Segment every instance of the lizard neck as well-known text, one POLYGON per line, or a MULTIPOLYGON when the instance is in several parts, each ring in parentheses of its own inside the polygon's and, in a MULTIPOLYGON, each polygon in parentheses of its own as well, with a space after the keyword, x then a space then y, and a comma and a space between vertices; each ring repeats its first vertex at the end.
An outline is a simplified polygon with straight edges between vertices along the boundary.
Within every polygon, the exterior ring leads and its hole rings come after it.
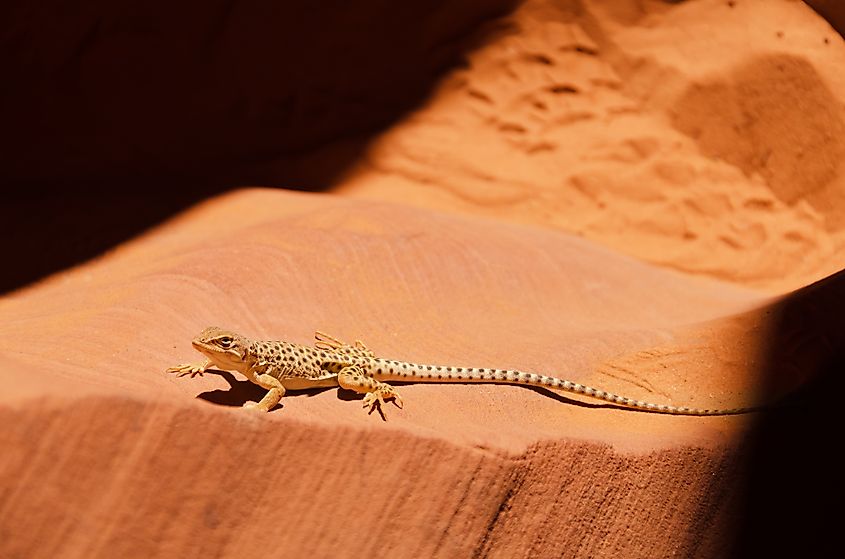
POLYGON ((244 374, 252 372, 260 372, 262 357, 262 350, 259 342, 254 341, 250 341, 245 351, 241 362, 237 370, 241 373, 244 374))

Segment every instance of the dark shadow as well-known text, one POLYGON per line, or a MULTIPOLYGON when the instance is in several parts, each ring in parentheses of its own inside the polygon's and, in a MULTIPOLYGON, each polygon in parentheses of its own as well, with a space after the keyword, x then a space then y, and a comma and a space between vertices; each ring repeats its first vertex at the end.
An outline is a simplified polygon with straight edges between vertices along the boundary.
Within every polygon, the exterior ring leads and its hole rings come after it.
MULTIPOLYGON (((841 36, 845 37, 845 8, 840 0, 805 0, 805 3, 809 5, 833 27, 841 36)), ((823 44, 828 45, 834 41, 823 38, 823 44)))
POLYGON ((256 185, 311 190, 328 189, 359 160, 370 139, 424 101, 445 71, 464 63, 464 54, 499 32, 487 22, 512 10, 516 0, 459 0, 328 2, 261 0, 249 2, 174 3, 158 0, 132 5, 82 2, 71 12, 49 0, 33 11, 24 0, 13 0, 0 7, 0 123, 0 184, 3 198, 1 219, 14 240, 5 244, 4 265, 0 280, 0 292, 9 291, 106 251, 198 201, 237 186, 256 185))
POLYGON ((348 390, 338 387, 337 394, 337 399, 344 401, 359 401, 363 400, 364 394, 360 394, 355 392, 351 390, 348 390))
POLYGON ((209 369, 204 374, 212 374, 220 376, 230 385, 230 389, 224 390, 219 389, 201 393, 196 397, 208 402, 220 405, 235 407, 241 407, 245 403, 249 401, 259 401, 268 391, 247 380, 238 380, 231 372, 209 369))
MULTIPOLYGON (((210 369, 204 373, 221 376, 231 387, 225 390, 218 389, 201 393, 196 397, 205 401, 216 404, 233 407, 241 407, 248 401, 258 402, 268 391, 247 380, 239 380, 232 372, 210 369)), ((311 397, 323 391, 330 389, 332 387, 320 387, 312 389, 287 392, 277 407, 283 407, 285 399, 296 396, 304 396, 311 397)))
POLYGON ((427 380, 425 382, 401 381, 391 381, 390 384, 397 387, 405 385, 430 384, 455 385, 456 384, 468 385, 488 384, 498 384, 504 386, 512 386, 520 389, 533 391, 564 404, 593 409, 599 408, 620 409, 631 411, 631 408, 620 407, 609 403, 589 402, 582 401, 568 397, 561 393, 543 387, 535 386, 521 385, 504 382, 495 382, 491 381, 482 383, 476 382, 444 381, 439 382, 427 380))
POLYGON ((604 409, 619 410, 636 413, 657 413, 661 415, 667 415, 655 411, 638 409, 622 406, 599 400, 591 401, 584 401, 568 397, 561 393, 553 390, 542 387, 528 386, 520 386, 520 388, 531 390, 543 395, 544 396, 555 400, 566 405, 574 406, 591 409, 604 409))
POLYGON ((736 488, 741 494, 741 507, 732 557, 823 557, 838 548, 836 535, 841 523, 841 496, 843 492, 843 462, 841 455, 842 396, 845 392, 845 270, 791 294, 772 307, 770 335, 762 370, 765 398, 777 399, 778 395, 788 391, 784 406, 758 414, 741 451, 744 461, 744 486, 736 488))
MULTIPOLYGON (((448 385, 461 384, 466 385, 489 384, 498 384, 504 386, 513 386, 520 389, 533 391, 546 397, 552 399, 565 405, 598 410, 604 409, 613 410, 619 410, 632 413, 641 414, 672 415, 661 411, 635 408, 615 404, 598 399, 591 401, 572 398, 561 392, 539 386, 522 385, 505 382, 497 382, 489 381, 482 383, 476 382, 444 381, 439 382, 427 380, 423 384, 441 384, 448 385)), ((390 384, 396 386, 420 384, 422 382, 404 381, 391 381, 390 384)), ((589 396, 584 395, 585 400, 589 398, 589 396)))
MULTIPOLYGON (((350 402, 355 401, 361 403, 364 397, 364 394, 358 393, 338 387, 337 394, 337 399, 350 402)), ((386 422, 387 418, 382 408, 381 404, 377 403, 375 407, 371 408, 367 413, 370 415, 377 411, 381 419, 386 422)), ((393 405, 391 400, 387 405, 393 405)))
POLYGON ((151 179, 147 183, 139 180, 91 181, 64 181, 18 184, 12 193, 5 193, 0 209, 0 216, 5 230, 12 233, 6 244, 7 263, 0 273, 0 293, 20 288, 48 275, 88 260, 141 233, 148 228, 191 206, 199 200, 226 190, 231 184, 201 180, 151 179))

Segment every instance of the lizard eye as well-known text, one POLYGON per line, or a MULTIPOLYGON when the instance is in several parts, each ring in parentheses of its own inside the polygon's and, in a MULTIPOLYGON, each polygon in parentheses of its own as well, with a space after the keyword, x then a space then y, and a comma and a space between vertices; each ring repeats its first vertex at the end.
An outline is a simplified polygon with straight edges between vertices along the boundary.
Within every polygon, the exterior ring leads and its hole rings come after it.
POLYGON ((227 348, 231 347, 231 346, 233 342, 232 338, 228 337, 223 337, 219 339, 219 342, 222 347, 227 348))

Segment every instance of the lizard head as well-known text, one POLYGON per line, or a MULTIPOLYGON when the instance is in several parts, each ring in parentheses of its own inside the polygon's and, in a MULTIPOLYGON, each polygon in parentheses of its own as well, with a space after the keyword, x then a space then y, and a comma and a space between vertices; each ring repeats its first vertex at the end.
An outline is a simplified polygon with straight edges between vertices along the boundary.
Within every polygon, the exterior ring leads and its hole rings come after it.
POLYGON ((234 332, 216 327, 208 327, 192 340, 192 344, 195 349, 207 357, 218 367, 230 370, 239 370, 246 357, 250 343, 248 339, 234 332))

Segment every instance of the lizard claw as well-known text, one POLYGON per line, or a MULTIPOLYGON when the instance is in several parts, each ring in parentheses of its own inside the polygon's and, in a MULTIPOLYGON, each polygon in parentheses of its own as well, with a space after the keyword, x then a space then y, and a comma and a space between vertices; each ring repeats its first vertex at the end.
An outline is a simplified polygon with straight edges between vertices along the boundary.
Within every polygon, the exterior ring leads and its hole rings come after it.
POLYGON ((403 402, 400 396, 389 387, 385 389, 383 388, 366 394, 363 399, 363 407, 365 408, 369 407, 370 414, 377 406, 380 407, 387 399, 391 399, 394 404, 401 409, 403 408, 403 402))
POLYGON ((363 401, 363 407, 365 408, 369 407, 370 414, 375 408, 380 406, 383 402, 383 397, 375 392, 369 392, 364 396, 363 401))
POLYGON ((206 364, 189 364, 183 364, 167 368, 165 372, 172 373, 177 373, 177 376, 181 377, 190 374, 191 378, 193 378, 197 375, 203 376, 206 369, 206 364))

